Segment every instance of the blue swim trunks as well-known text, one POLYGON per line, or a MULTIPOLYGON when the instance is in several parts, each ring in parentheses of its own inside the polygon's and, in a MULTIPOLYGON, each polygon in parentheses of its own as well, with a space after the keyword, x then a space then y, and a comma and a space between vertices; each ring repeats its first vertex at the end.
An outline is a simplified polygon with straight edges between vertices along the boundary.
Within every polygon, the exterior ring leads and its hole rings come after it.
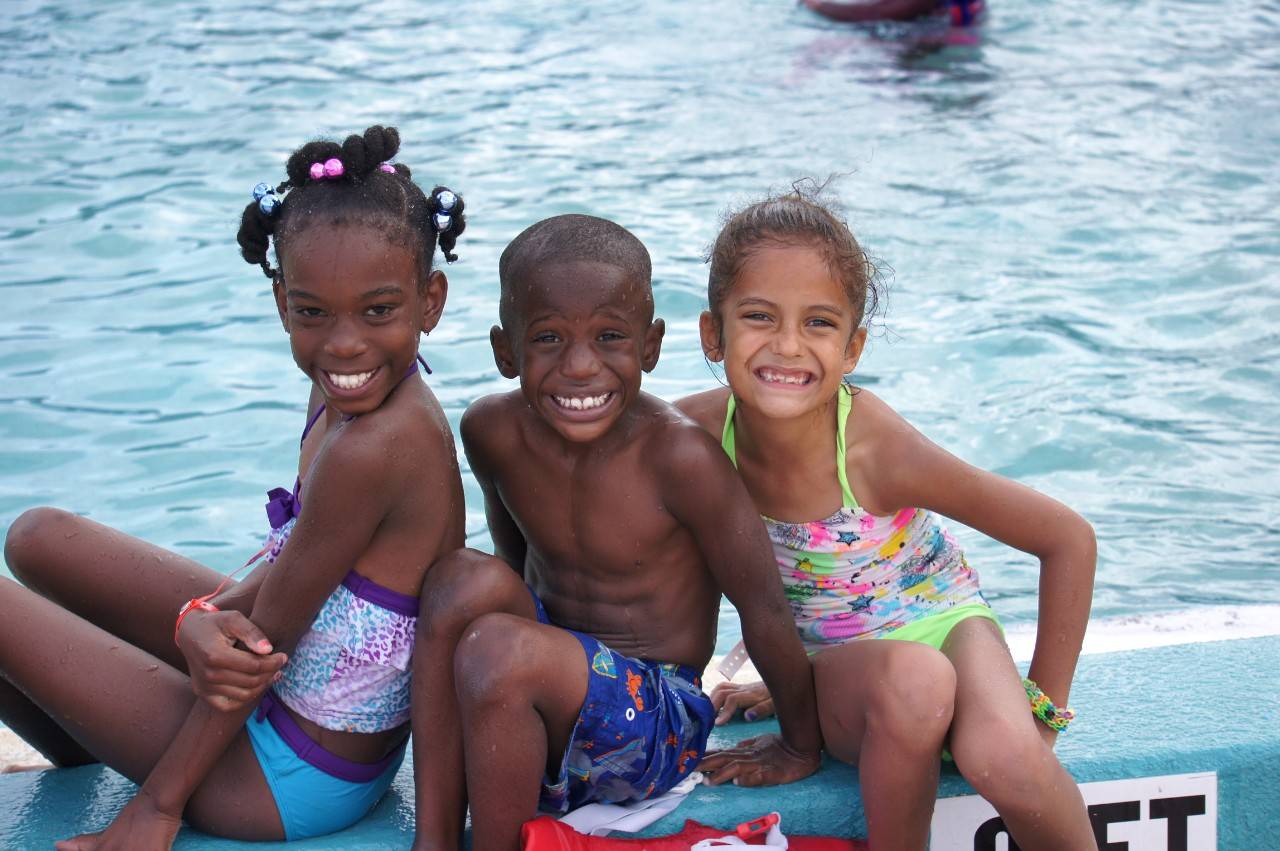
MULTIPOLYGON (((702 758, 716 714, 709 698, 701 690, 700 672, 691 667, 631 658, 613 651, 591 636, 568 629, 582 644, 588 665, 588 691, 556 777, 544 778, 539 810, 558 815, 588 803, 629 803, 665 793, 691 773, 702 758)), ((552 625, 540 600, 534 595, 539 622, 552 625)))

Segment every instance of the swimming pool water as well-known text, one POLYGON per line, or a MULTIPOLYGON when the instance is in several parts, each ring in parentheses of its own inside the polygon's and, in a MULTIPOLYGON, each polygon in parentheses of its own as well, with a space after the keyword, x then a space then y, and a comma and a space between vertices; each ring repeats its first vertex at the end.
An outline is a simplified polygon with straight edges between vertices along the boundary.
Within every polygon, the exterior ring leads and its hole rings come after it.
MULTIPOLYGON (((453 268, 447 316, 423 347, 453 424, 472 399, 509 386, 493 368, 486 333, 496 318, 496 258, 507 241, 533 220, 570 210, 612 217, 634 230, 652 250, 657 307, 669 326, 662 360, 646 388, 671 399, 715 382, 698 349, 695 322, 706 292, 702 257, 723 208, 802 177, 835 174, 855 231, 887 270, 891 296, 857 376, 939 443, 973 463, 1016 478, 1070 503, 1093 523, 1101 540, 1095 615, 1142 613, 1205 603, 1280 602, 1280 299, 1280 51, 1280 9, 1262 3, 1161 0, 996 3, 976 45, 938 47, 927 28, 856 28, 828 23, 784 0, 572 4, 228 3, 160 6, 134 2, 10 4, 0 35, 0 529, 33 504, 60 505, 229 570, 259 542, 264 490, 292 480, 306 393, 259 271, 240 261, 233 241, 239 212, 258 180, 280 181, 287 151, 317 132, 343 135, 376 122, 399 125, 415 175, 465 192, 471 221, 453 268)), ((962 530, 990 598, 1011 623, 1035 618, 1036 567, 1032 559, 962 530)), ((488 546, 478 489, 467 480, 469 542, 488 546)))

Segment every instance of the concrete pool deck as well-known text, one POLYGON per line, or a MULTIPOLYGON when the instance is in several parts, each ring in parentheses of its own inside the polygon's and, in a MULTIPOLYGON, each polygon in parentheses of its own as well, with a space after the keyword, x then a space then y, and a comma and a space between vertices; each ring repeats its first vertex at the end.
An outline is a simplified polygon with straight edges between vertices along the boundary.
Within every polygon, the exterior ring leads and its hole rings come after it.
MULTIPOLYGON (((1098 833, 1109 851, 1182 851, 1280 848, 1280 637, 1276 606, 1240 616, 1207 610, 1165 624, 1165 646, 1083 655, 1071 703, 1081 711, 1077 724, 1059 740, 1058 755, 1084 789, 1098 833), (1191 643, 1166 643, 1220 627, 1233 634, 1267 628, 1271 635, 1191 643)), ((686 818, 727 827, 774 810, 782 813, 784 830, 798 834, 864 836, 865 827, 856 792, 856 770, 830 762, 816 776, 791 786, 767 789, 700 787, 672 813, 644 833, 657 836, 678 831, 686 818)), ((106 768, 92 767, 0 775, 0 849, 48 848, 54 840, 105 825, 133 791, 134 786, 106 768)), ((1000 848, 1001 825, 952 767, 944 770, 934 822, 933 850, 1000 848)), ((388 795, 370 817, 346 832, 288 845, 298 849, 397 849, 409 847, 412 837, 412 773, 407 761, 388 795)), ((174 848, 195 851, 278 847, 218 840, 184 828, 174 848)), ((726 746, 743 737, 775 728, 768 722, 730 725, 717 731, 712 745, 726 746)), ((1010 631, 1015 656, 1026 637, 1010 631)))

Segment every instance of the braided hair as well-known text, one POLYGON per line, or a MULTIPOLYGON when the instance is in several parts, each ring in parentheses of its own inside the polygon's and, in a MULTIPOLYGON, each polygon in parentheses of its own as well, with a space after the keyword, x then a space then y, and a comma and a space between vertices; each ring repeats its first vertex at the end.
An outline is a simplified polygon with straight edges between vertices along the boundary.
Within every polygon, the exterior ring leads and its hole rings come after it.
POLYGON ((402 163, 387 164, 400 148, 400 137, 395 127, 371 126, 363 134, 350 136, 341 144, 326 140, 310 141, 291 154, 286 167, 287 180, 274 187, 261 183, 242 215, 237 240, 245 261, 261 267, 266 277, 278 281, 282 270, 272 267, 267 254, 272 240, 280 263, 292 239, 316 219, 332 224, 361 224, 378 229, 389 241, 416 251, 422 273, 430 271, 437 243, 448 263, 458 259, 453 249, 466 224, 463 199, 443 186, 435 186, 428 196, 412 181, 410 168, 402 163), (339 176, 313 177, 315 165, 335 161, 341 164, 339 176), (258 195, 269 196, 270 202, 260 202, 258 195))

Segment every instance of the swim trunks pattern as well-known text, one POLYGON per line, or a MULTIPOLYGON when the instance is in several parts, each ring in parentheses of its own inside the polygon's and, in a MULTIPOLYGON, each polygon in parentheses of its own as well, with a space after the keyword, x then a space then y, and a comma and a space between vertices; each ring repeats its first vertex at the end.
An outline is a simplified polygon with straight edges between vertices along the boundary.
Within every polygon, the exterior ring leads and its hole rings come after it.
POLYGON ((668 791, 694 770, 704 753, 708 737, 714 725, 715 711, 709 699, 701 690, 700 673, 689 667, 634 659, 612 651, 591 636, 569 630, 583 646, 588 662, 588 691, 556 778, 545 778, 539 808, 544 812, 559 814, 590 802, 623 803, 638 801, 668 791))

